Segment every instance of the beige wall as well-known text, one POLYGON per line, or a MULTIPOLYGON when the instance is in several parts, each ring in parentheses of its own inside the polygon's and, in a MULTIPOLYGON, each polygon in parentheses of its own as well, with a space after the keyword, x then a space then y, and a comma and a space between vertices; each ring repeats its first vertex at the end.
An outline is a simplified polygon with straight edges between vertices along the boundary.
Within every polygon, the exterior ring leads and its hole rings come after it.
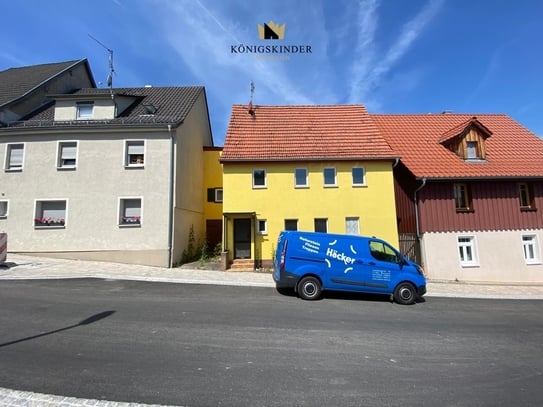
MULTIPOLYGON (((14 252, 47 253, 76 252, 86 252, 93 258, 125 257, 130 263, 135 256, 144 264, 167 265, 164 254, 168 246, 168 224, 169 141, 166 129, 162 133, 132 132, 120 134, 104 133, 80 133, 61 136, 57 133, 49 135, 19 137, 18 140, 25 140, 25 156, 23 172, 0 172, 0 199, 9 199, 9 217, 0 220, 0 229, 9 233, 9 251, 14 252), (38 229, 34 228, 35 201, 48 199, 67 200, 66 226, 60 229, 38 229), (119 227, 119 198, 142 197, 142 218, 141 227, 119 227), (57 170, 58 140, 78 140, 78 151, 77 168, 73 170, 57 170), (145 166, 141 168, 124 168, 125 139, 145 140, 145 166), (156 256, 148 254, 154 252, 160 253, 156 256)), ((0 145, 0 162, 4 162, 5 143, 0 145)), ((15 141, 4 137, 3 142, 15 141)))
POLYGON ((430 279, 445 280, 453 280, 477 282, 543 283, 543 266, 540 261, 539 264, 526 264, 523 254, 522 235, 537 235, 539 257, 541 261, 542 252, 543 230, 527 230, 521 231, 471 232, 425 233, 422 239, 423 262, 426 274, 430 279), (478 266, 464 267, 460 264, 458 246, 458 236, 475 236, 478 261, 478 266))

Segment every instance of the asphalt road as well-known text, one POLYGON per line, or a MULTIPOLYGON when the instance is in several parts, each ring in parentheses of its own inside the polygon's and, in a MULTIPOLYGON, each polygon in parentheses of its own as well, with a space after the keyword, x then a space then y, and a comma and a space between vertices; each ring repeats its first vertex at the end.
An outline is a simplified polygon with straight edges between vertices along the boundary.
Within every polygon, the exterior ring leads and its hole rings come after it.
POLYGON ((543 301, 479 300, 427 298, 425 302, 410 306, 393 304, 383 297, 329 295, 317 302, 305 302, 293 296, 284 296, 269 288, 206 286, 89 279, 85 280, 3 281, 0 286, 0 387, 85 398, 190 406, 415 406, 488 406, 543 405, 543 301))

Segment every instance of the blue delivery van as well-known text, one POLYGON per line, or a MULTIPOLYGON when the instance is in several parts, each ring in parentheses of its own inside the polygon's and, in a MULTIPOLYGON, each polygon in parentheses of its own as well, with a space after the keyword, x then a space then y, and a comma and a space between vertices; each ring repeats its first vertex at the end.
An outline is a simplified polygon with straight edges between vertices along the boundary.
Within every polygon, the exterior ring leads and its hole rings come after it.
POLYGON ((283 231, 279 236, 275 255, 273 277, 278 290, 292 289, 304 300, 314 300, 320 297, 323 290, 359 292, 391 295, 397 303, 408 305, 414 303, 418 297, 426 294, 426 280, 420 266, 404 257, 388 243, 378 238, 313 232, 283 231))

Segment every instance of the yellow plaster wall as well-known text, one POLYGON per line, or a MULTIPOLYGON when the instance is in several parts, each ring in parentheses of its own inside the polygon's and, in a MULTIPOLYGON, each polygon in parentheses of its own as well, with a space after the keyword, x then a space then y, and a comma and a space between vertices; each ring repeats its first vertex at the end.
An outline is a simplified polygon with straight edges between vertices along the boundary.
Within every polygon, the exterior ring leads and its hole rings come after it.
MULTIPOLYGON (((392 169, 392 162, 378 161, 355 162, 274 163, 235 164, 225 163, 223 167, 223 179, 224 193, 223 212, 228 213, 245 213, 256 212, 256 220, 263 219, 267 220, 267 234, 258 235, 253 245, 252 256, 263 260, 271 259, 279 233, 284 227, 284 219, 298 219, 298 230, 314 231, 314 218, 328 218, 328 233, 346 233, 346 217, 359 217, 360 234, 380 237, 398 247, 398 238, 392 169), (294 188, 294 168, 308 168, 308 188, 294 188), (258 189, 252 187, 252 169, 266 169, 266 188, 258 189), (366 186, 352 186, 352 175, 351 171, 353 167, 364 167, 366 172, 366 186), (324 187, 323 171, 324 167, 336 167, 337 187, 324 187)), ((228 250, 233 251, 232 234, 228 233, 228 250)), ((227 228, 232 231, 233 225, 229 224, 227 228)))
POLYGON ((218 148, 211 148, 209 149, 204 149, 204 183, 203 187, 204 211, 204 222, 208 219, 222 219, 222 203, 208 202, 207 199, 207 194, 208 188, 223 188, 222 166, 219 161, 222 149, 218 148))

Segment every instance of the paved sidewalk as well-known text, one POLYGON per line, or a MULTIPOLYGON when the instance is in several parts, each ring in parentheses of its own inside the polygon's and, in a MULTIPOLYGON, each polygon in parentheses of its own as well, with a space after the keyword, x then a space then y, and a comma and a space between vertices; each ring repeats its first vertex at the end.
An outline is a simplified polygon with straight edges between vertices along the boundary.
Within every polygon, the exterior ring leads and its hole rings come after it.
MULTIPOLYGON (((94 278, 149 281, 194 284, 233 285, 242 286, 275 287, 271 274, 255 272, 230 272, 184 268, 165 268, 102 262, 56 259, 12 254, 8 254, 7 262, 0 266, 0 280, 37 279, 94 278)), ((500 299, 532 299, 543 300, 543 284, 533 285, 475 284, 457 282, 428 281, 426 297, 446 297, 500 299)), ((6 389, 0 387, 0 406, 13 407, 74 407, 78 406, 113 407, 149 407, 144 404, 82 399, 6 389)))
MULTIPOLYGON (((242 286, 275 287, 271 274, 263 272, 238 272, 206 270, 185 267, 172 269, 156 267, 103 262, 56 259, 15 254, 9 254, 5 267, 0 267, 0 280, 33 279, 95 278, 148 281, 195 284, 233 285, 242 286)), ((438 281, 430 280, 427 285, 427 297, 489 298, 516 299, 543 299, 543 284, 524 285, 516 284, 477 284, 471 283, 438 281)))

